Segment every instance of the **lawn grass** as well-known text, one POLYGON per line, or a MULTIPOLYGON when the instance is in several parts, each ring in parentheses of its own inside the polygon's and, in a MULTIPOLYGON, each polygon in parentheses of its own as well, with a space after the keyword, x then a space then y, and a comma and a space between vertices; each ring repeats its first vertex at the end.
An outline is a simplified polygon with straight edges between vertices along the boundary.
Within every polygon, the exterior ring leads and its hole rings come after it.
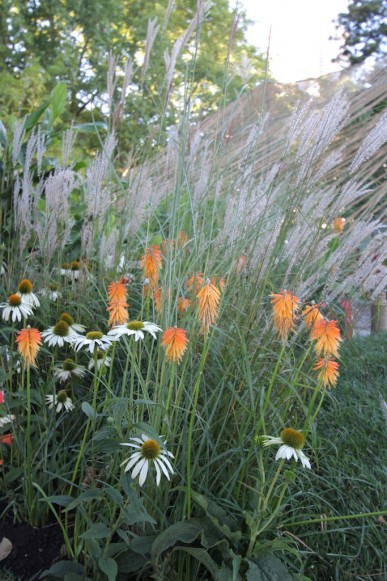
MULTIPOLYGON (((386 441, 387 416, 383 402, 387 400, 387 333, 345 342, 342 350, 341 376, 336 390, 330 393, 318 418, 313 475, 303 480, 304 489, 299 496, 302 509, 294 507, 295 514, 307 514, 334 516, 371 512, 386 509, 386 470, 387 464, 386 441)), ((386 550, 387 542, 387 517, 372 517, 330 522, 323 528, 319 524, 291 530, 307 545, 303 572, 314 580, 366 580, 387 578, 386 550)))

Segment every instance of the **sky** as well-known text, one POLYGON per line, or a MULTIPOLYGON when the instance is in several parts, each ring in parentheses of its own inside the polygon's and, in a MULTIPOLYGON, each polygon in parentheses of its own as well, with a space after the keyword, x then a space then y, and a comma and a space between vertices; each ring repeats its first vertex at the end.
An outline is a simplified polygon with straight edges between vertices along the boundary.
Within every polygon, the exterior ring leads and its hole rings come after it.
POLYGON ((336 18, 339 12, 347 12, 348 0, 235 0, 233 5, 240 4, 245 10, 249 19, 254 21, 254 25, 249 28, 247 36, 248 40, 266 54, 270 34, 270 70, 274 78, 285 83, 316 77, 342 69, 338 64, 332 64, 331 60, 336 57, 339 51, 340 41, 329 40, 329 37, 336 34, 335 24, 331 21, 336 18))

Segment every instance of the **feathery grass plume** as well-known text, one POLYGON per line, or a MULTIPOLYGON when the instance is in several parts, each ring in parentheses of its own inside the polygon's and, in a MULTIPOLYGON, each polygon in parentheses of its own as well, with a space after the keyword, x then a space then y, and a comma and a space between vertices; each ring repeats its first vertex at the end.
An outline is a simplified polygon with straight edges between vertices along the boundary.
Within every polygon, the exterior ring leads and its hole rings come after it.
POLYGON ((145 249, 145 253, 140 260, 141 268, 143 268, 144 278, 148 280, 148 283, 151 289, 156 288, 159 278, 159 274, 162 268, 162 253, 159 245, 153 245, 150 247, 145 249))
POLYGON ((316 321, 323 319, 323 316, 317 306, 312 304, 313 305, 307 305, 303 311, 302 310, 302 315, 304 318, 307 329, 311 330, 313 327, 316 321))
POLYGON ((185 352, 187 348, 188 341, 185 330, 181 328, 175 327, 168 327, 164 332, 162 338, 162 345, 166 351, 166 357, 168 361, 180 363, 185 352))
POLYGON ((313 369, 319 371, 318 378, 322 382, 325 387, 335 387, 336 385, 339 374, 338 370, 339 366, 338 362, 332 359, 326 358, 320 358, 316 363, 313 369))
POLYGON ((282 341, 286 341, 291 330, 293 329, 300 301, 295 295, 285 290, 280 292, 279 294, 271 294, 273 307, 273 319, 274 325, 282 341))
POLYGON ((349 169, 350 173, 353 173, 366 161, 379 149, 387 142, 387 113, 384 113, 374 128, 367 135, 363 141, 349 169))
POLYGON ((328 320, 324 318, 315 323, 311 333, 311 339, 316 342, 314 346, 315 351, 318 356, 322 355, 325 357, 332 355, 335 357, 339 357, 338 351, 341 340, 340 331, 336 320, 328 320))
POLYGON ((32 328, 28 326, 28 327, 20 330, 16 338, 16 341, 18 345, 18 350, 21 354, 24 360, 26 367, 36 366, 36 359, 39 348, 42 343, 42 339, 41 334, 38 329, 32 328))
POLYGON ((207 332, 212 324, 215 322, 221 295, 219 290, 211 283, 210 279, 207 278, 205 284, 197 294, 196 297, 198 301, 198 317, 202 324, 201 332, 207 332))

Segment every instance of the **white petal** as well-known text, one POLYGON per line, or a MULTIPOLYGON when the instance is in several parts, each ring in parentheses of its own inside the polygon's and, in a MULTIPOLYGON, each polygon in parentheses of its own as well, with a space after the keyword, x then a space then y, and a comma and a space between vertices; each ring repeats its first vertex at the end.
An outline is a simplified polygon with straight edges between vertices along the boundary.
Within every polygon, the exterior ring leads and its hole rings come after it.
POLYGON ((157 487, 160 483, 161 477, 161 475, 160 469, 157 462, 154 462, 154 464, 156 471, 156 481, 157 487))
MULTIPOLYGON (((167 479, 170 480, 170 477, 167 469, 164 464, 160 461, 160 458, 157 458, 153 461, 159 465, 167 479)), ((173 470, 172 473, 173 475, 173 470)))
POLYGON ((304 468, 305 467, 311 470, 311 465, 309 460, 305 454, 300 450, 296 452, 297 453, 304 468))
POLYGON ((173 475, 173 469, 172 465, 167 457, 166 457, 164 452, 162 451, 159 456, 158 459, 163 461, 169 469, 173 475))
POLYGON ((136 463, 140 461, 141 457, 141 454, 139 453, 134 453, 130 458, 125 468, 125 471, 127 471, 134 467, 136 463))
POLYGON ((136 465, 133 470, 131 475, 132 479, 135 479, 143 467, 146 462, 147 464, 147 460, 145 459, 141 459, 136 465))
POLYGON ((143 485, 146 479, 149 465, 149 461, 145 461, 145 463, 142 468, 140 473, 139 482, 140 487, 143 485))

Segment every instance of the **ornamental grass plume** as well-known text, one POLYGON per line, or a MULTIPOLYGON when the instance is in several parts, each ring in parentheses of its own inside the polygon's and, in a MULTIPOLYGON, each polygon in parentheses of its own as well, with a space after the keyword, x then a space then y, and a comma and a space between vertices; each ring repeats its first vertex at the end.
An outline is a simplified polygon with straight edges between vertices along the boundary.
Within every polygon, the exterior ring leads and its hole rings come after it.
POLYGON ((168 361, 173 362, 180 363, 182 359, 183 355, 187 348, 188 341, 185 330, 181 328, 175 327, 168 327, 166 331, 164 331, 162 338, 162 345, 166 350, 166 357, 168 361))
POLYGON ((159 278, 159 274, 162 268, 162 253, 159 245, 153 245, 150 247, 145 249, 145 254, 140 258, 140 263, 144 273, 144 278, 148 280, 148 283, 151 288, 153 288, 157 285, 159 278))
POLYGON ((320 358, 316 363, 313 369, 319 371, 318 378, 322 382, 325 387, 335 387, 336 385, 339 374, 338 370, 339 366, 338 362, 333 359, 325 358, 320 358))
POLYGON ((316 341, 314 347, 315 351, 318 356, 322 355, 325 357, 332 355, 335 357, 339 357, 338 351, 340 342, 341 340, 340 331, 336 320, 328 320, 324 318, 315 323, 311 333, 311 339, 316 341))
POLYGON ((215 322, 217 316, 217 312, 220 300, 220 291, 207 279, 205 284, 197 294, 198 304, 198 317, 202 324, 201 331, 204 332, 208 331, 210 326, 215 322))
POLYGON ((279 335, 283 341, 287 340, 290 331, 293 329, 296 315, 299 308, 300 300, 294 295, 287 291, 282 291, 278 294, 271 294, 273 306, 274 325, 279 335))
POLYGON ((38 329, 29 327, 22 329, 18 332, 16 340, 18 346, 18 350, 21 354, 24 360, 26 368, 32 366, 36 367, 36 357, 41 344, 42 344, 42 338, 41 334, 38 329))
POLYGON ((302 317, 303 315, 305 321, 306 327, 310 330, 313 328, 315 323, 320 320, 324 318, 320 311, 316 305, 307 305, 303 311, 302 312, 302 317))

